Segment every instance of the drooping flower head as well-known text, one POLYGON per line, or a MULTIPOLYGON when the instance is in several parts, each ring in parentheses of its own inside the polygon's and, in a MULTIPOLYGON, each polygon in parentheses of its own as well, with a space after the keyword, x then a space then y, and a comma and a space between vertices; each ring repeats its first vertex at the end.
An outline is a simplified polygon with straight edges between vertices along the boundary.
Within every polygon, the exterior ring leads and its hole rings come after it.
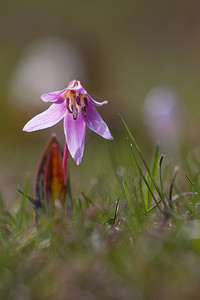
POLYGON ((86 125, 92 130, 106 139, 112 140, 113 138, 108 127, 96 110, 94 106, 100 106, 107 103, 106 101, 100 103, 91 98, 91 97, 83 87, 80 81, 74 80, 69 83, 68 87, 63 90, 48 93, 41 96, 41 99, 46 102, 54 102, 47 110, 31 119, 24 127, 23 130, 29 132, 47 128, 52 126, 59 122, 64 117, 64 131, 67 145, 71 155, 78 165, 80 164, 84 151, 86 125))

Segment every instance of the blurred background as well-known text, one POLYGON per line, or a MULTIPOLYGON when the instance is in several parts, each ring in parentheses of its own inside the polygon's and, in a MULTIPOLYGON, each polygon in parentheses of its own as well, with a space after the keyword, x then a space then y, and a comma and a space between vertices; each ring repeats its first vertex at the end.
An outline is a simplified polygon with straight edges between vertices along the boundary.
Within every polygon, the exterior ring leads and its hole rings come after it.
POLYGON ((127 146, 124 131, 117 113, 121 113, 142 149, 150 156, 157 140, 161 140, 161 148, 166 152, 176 151, 184 141, 195 147, 200 144, 199 129, 200 101, 200 2, 196 0, 170 1, 103 0, 99 1, 80 0, 72 1, 61 0, 53 1, 8 1, 1 1, 0 20, 0 34, 1 38, 0 57, 1 70, 0 75, 0 134, 1 138, 0 149, 0 189, 8 202, 17 197, 16 187, 22 187, 28 178, 33 184, 38 162, 43 148, 52 131, 57 133, 60 144, 64 143, 62 124, 49 129, 32 133, 22 132, 22 128, 30 118, 48 108, 48 103, 43 103, 40 99, 41 93, 62 89, 73 79, 81 80, 83 85, 93 98, 98 101, 109 100, 108 104, 98 110, 110 128, 115 140, 109 143, 96 135, 88 131, 85 152, 82 164, 78 167, 71 160, 71 173, 72 181, 77 190, 87 189, 94 185, 99 174, 109 174, 108 169, 112 169, 109 153, 114 153, 120 171, 128 165, 127 146))

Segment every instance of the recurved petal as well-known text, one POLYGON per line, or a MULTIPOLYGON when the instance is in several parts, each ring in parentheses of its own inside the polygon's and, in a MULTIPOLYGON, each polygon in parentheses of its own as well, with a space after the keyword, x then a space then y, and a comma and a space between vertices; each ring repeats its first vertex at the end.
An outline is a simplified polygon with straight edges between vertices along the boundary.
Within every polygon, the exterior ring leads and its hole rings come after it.
POLYGON ((57 91, 56 91, 48 93, 41 95, 41 99, 45 102, 54 102, 58 100, 58 99, 61 95, 66 89, 63 90, 57 91))
POLYGON ((58 100, 57 103, 52 104, 47 110, 39 114, 33 118, 24 126, 23 131, 25 131, 29 132, 47 128, 52 126, 59 122, 64 116, 66 112, 66 106, 64 101, 60 103, 58 100))
POLYGON ((65 117, 64 120, 64 130, 67 144, 69 151, 71 155, 78 165, 80 164, 84 152, 85 140, 85 127, 86 127, 82 114, 78 114, 78 116, 76 120, 74 120, 72 114, 71 114, 67 112, 65 117))
POLYGON ((87 95, 92 103, 93 105, 97 106, 101 106, 108 103, 108 101, 106 101, 106 100, 102 102, 98 102, 96 101, 92 98, 91 97, 88 93, 87 95))
POLYGON ((112 140, 113 138, 110 132, 108 127, 101 117, 92 104, 91 103, 88 107, 87 112, 87 116, 84 120, 86 124, 90 129, 106 139, 112 140))

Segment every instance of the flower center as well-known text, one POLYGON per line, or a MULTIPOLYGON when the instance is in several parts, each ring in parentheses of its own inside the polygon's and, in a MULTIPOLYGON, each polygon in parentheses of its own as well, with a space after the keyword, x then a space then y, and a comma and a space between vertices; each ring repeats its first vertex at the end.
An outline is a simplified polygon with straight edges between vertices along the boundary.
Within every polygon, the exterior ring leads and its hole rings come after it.
POLYGON ((74 120, 76 120, 79 113, 80 111, 84 117, 87 117, 87 112, 89 99, 87 95, 85 95, 75 92, 76 91, 67 90, 64 94, 66 101, 66 106, 69 113, 72 114, 74 120))

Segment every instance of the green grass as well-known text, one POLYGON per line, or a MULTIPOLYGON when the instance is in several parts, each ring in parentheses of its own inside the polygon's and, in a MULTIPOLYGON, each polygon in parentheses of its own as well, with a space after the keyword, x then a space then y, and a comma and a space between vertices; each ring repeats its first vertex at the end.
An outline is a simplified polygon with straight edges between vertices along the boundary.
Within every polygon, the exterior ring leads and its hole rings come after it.
POLYGON ((90 188, 84 182, 85 190, 76 191, 72 190, 74 207, 73 216, 65 221, 43 216, 39 217, 36 225, 33 199, 29 190, 29 181, 19 190, 19 198, 13 205, 13 209, 7 211, 2 195, 0 195, 0 299, 127 299, 199 299, 200 259, 200 188, 199 181, 200 161, 198 157, 198 153, 184 154, 184 159, 178 169, 174 166, 165 165, 165 159, 157 145, 151 161, 147 161, 122 117, 121 120, 125 128, 124 142, 129 162, 128 171, 124 168, 119 169, 120 151, 114 151, 109 146, 110 154, 110 163, 113 168, 113 174, 99 176, 90 188))

